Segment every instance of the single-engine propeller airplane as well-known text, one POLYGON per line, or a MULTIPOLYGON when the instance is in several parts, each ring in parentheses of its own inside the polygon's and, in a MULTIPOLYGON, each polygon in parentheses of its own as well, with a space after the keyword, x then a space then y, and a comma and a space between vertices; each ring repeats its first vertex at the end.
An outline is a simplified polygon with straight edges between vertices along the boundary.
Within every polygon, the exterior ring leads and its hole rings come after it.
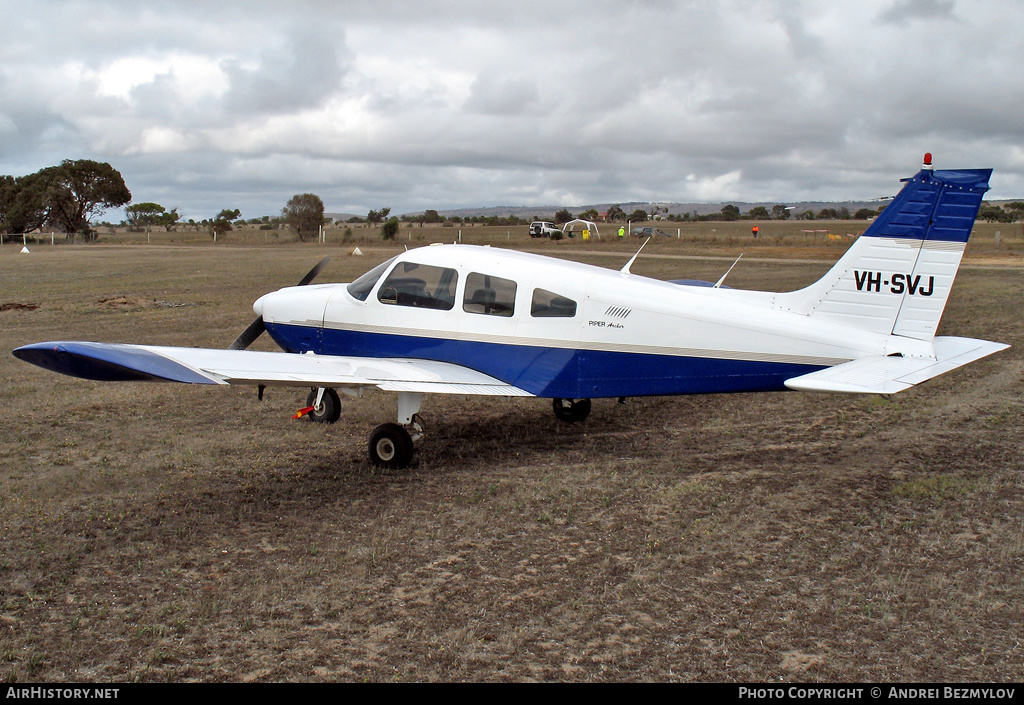
POLYGON ((802 290, 784 293, 737 290, 706 282, 663 282, 629 272, 639 252, 619 271, 515 251, 471 245, 436 245, 405 251, 348 284, 310 285, 323 261, 297 285, 264 295, 253 304, 257 318, 227 350, 63 341, 27 345, 12 351, 18 358, 56 372, 93 380, 259 385, 298 386, 312 388, 302 413, 314 421, 334 423, 342 411, 337 389, 356 397, 371 388, 398 393, 398 422, 379 425, 369 436, 370 461, 388 467, 406 467, 423 432, 418 413, 425 394, 484 395, 551 398, 558 419, 581 422, 589 414, 593 398, 787 390, 891 394, 1008 347, 996 342, 935 335, 992 170, 934 170, 927 154, 924 165, 823 278, 802 290), (246 349, 265 330, 285 352, 250 351, 246 349))

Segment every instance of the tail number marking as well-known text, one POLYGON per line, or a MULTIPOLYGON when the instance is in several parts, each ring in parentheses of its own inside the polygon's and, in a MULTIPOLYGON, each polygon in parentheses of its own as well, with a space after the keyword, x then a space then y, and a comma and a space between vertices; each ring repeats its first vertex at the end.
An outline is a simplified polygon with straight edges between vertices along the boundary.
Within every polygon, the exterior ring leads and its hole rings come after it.
POLYGON ((887 278, 883 278, 883 272, 874 272, 854 270, 854 274, 857 291, 868 291, 881 292, 884 286, 888 288, 889 293, 900 295, 905 292, 910 295, 931 296, 934 291, 934 276, 928 275, 927 287, 922 285, 922 275, 894 274, 887 278))

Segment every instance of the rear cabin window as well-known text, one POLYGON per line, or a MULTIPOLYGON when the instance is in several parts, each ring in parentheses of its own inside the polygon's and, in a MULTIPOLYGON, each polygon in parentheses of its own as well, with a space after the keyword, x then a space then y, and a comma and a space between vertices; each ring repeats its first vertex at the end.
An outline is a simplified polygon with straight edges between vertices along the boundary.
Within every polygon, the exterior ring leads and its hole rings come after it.
POLYGON ((576 313, 577 303, 573 300, 550 291, 539 289, 534 289, 531 307, 531 317, 574 317, 576 313))
POLYGON ((444 310, 450 310, 454 307, 457 272, 453 269, 419 264, 411 262, 401 262, 391 272, 380 287, 377 297, 380 302, 395 305, 444 310))
POLYGON ((469 313, 509 317, 513 316, 517 284, 514 281, 494 276, 476 273, 470 273, 467 278, 463 307, 464 311, 469 313))

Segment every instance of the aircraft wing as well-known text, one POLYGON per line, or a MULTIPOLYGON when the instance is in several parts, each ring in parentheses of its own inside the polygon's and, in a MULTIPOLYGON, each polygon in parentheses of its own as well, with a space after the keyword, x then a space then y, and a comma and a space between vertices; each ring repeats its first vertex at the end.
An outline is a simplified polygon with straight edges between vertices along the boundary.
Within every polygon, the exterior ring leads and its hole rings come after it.
POLYGON ((921 382, 1011 346, 982 340, 952 337, 938 337, 933 340, 936 358, 920 358, 889 356, 869 356, 790 379, 785 382, 787 388, 802 391, 891 394, 904 390, 921 382))
POLYGON ((524 390, 464 366, 428 360, 299 354, 237 350, 150 346, 70 341, 56 341, 28 345, 15 350, 14 355, 23 360, 62 374, 101 381, 167 381, 198 384, 255 384, 282 386, 376 388, 385 391, 469 395, 534 396, 524 390))

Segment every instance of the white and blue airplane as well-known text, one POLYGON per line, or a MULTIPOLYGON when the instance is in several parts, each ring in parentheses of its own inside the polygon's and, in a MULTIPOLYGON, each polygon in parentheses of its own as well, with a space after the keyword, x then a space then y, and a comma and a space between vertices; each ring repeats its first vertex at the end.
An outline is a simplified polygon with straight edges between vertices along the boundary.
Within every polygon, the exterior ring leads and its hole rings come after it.
POLYGON ((31 344, 12 351, 18 358, 56 372, 93 380, 259 385, 295 386, 312 388, 303 413, 314 421, 334 423, 342 411, 337 389, 355 397, 374 389, 398 393, 398 419, 375 428, 369 439, 369 456, 374 465, 407 467, 423 431, 418 414, 425 394, 551 398, 558 419, 580 422, 588 416, 593 398, 787 390, 892 394, 1008 347, 1002 343, 935 335, 992 170, 934 170, 927 155, 924 166, 832 268, 818 282, 798 291, 781 293, 740 290, 709 283, 660 281, 630 273, 635 256, 619 271, 515 251, 470 245, 436 245, 411 250, 386 261, 349 284, 309 285, 323 261, 298 285, 267 294, 253 303, 257 319, 227 350, 66 341, 31 344), (265 330, 285 352, 252 351, 245 349, 265 330))

